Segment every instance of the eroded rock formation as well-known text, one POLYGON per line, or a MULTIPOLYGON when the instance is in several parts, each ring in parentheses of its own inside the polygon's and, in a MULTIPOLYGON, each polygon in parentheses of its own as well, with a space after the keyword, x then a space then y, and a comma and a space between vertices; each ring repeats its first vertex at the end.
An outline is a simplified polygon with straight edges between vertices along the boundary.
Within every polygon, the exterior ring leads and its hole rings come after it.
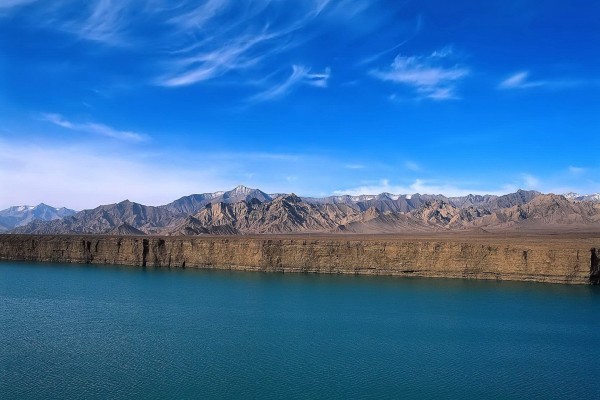
POLYGON ((600 238, 596 236, 582 238, 532 237, 510 238, 501 237, 485 238, 437 237, 405 238, 389 236, 374 237, 340 236, 319 237, 299 236, 277 236, 177 237, 44 235, 0 235, 0 260, 21 260, 125 265, 153 267, 184 267, 260 271, 330 273, 492 279, 572 283, 600 283, 600 271, 599 258, 600 238))
POLYGON ((270 195, 255 189, 239 187, 231 191, 188 196, 164 206, 154 207, 126 201, 115 204, 105 205, 54 221, 37 220, 13 230, 12 233, 47 234, 170 235, 168 236, 297 233, 393 233, 480 230, 534 230, 539 229, 600 231, 600 203, 570 200, 562 196, 522 191, 503 196, 470 196, 450 198, 426 195, 395 196, 386 193, 375 196, 343 196, 318 199, 304 199, 293 194, 270 195))

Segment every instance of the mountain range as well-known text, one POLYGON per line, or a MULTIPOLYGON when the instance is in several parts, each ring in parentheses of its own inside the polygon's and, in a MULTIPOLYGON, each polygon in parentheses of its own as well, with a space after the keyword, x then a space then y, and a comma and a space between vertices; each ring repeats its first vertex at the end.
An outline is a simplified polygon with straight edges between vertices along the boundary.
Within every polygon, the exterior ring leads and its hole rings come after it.
POLYGON ((16 206, 0 211, 0 232, 9 231, 17 227, 26 225, 35 220, 44 221, 56 220, 68 216, 76 214, 76 211, 64 207, 60 208, 51 207, 43 203, 36 206, 16 206))
POLYGON ((64 234, 71 233, 125 235, 196 235, 209 234, 216 235, 313 232, 326 233, 399 233, 467 230, 487 231, 552 229, 557 230, 600 230, 600 195, 558 195, 522 190, 501 196, 493 195, 471 195, 459 197, 448 197, 441 195, 395 195, 388 193, 358 196, 300 197, 294 194, 268 194, 260 190, 239 186, 229 191, 188 195, 163 206, 148 206, 126 200, 121 202, 78 212, 41 205, 32 208, 14 207, 0 212, 0 222, 6 231, 14 233, 49 234, 64 234))

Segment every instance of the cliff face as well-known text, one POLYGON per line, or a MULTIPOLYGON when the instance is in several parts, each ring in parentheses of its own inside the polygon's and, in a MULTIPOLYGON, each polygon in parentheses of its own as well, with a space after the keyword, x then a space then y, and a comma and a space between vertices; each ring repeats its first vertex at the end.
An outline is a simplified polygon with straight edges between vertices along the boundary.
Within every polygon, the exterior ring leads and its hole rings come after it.
POLYGON ((600 283, 599 247, 600 238, 559 240, 555 238, 523 239, 489 238, 401 238, 387 237, 362 239, 345 236, 312 238, 299 236, 279 237, 198 237, 78 236, 74 235, 48 236, 22 235, 0 235, 0 260, 19 260, 127 265, 151 267, 182 267, 281 272, 302 272, 490 279, 534 281, 565 283, 600 283))
POLYGON ((591 248, 590 275, 590 283, 597 285, 600 284, 600 248, 591 248))

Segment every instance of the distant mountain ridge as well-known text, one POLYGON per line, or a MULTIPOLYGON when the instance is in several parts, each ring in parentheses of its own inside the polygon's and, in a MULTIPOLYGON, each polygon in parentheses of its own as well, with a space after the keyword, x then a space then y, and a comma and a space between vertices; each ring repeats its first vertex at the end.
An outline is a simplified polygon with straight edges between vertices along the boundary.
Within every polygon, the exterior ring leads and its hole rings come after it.
POLYGON ((240 185, 230 191, 223 191, 211 193, 195 194, 183 197, 168 204, 159 207, 177 214, 193 214, 199 211, 207 205, 221 202, 229 204, 256 199, 262 202, 273 200, 271 196, 257 189, 248 188, 242 185, 240 185))
POLYGON ((564 193, 564 197, 570 200, 581 201, 600 202, 600 193, 599 193, 584 195, 577 194, 577 193, 570 192, 565 194, 564 193))
POLYGON ((353 233, 389 233, 471 229, 488 230, 517 229, 540 229, 544 227, 555 229, 600 229, 600 197, 597 202, 595 196, 565 196, 522 190, 504 195, 472 195, 453 197, 426 194, 396 195, 388 193, 358 196, 331 196, 322 198, 300 197, 294 194, 268 194, 260 190, 239 186, 229 191, 188 195, 162 206, 148 206, 126 200, 116 204, 104 205, 50 220, 35 219, 10 230, 15 233, 55 234, 80 233, 122 235, 173 235, 291 233, 302 232, 353 233))
POLYGON ((75 211, 64 207, 58 208, 47 205, 43 203, 41 203, 36 206, 16 206, 10 207, 4 210, 0 210, 0 231, 8 231, 18 227, 26 225, 35 220, 48 221, 62 218, 68 216, 73 215, 77 212, 75 211))
POLYGON ((378 195, 346 196, 333 196, 321 198, 302 198, 307 202, 315 204, 340 204, 355 205, 361 212, 373 207, 381 211, 401 212, 405 213, 423 206, 425 203, 435 201, 443 201, 459 208, 473 205, 492 208, 503 208, 529 201, 542 193, 535 191, 526 191, 520 190, 514 193, 501 196, 493 195, 470 195, 459 197, 448 197, 441 195, 416 194, 406 195, 395 195, 388 193, 383 193, 378 195))

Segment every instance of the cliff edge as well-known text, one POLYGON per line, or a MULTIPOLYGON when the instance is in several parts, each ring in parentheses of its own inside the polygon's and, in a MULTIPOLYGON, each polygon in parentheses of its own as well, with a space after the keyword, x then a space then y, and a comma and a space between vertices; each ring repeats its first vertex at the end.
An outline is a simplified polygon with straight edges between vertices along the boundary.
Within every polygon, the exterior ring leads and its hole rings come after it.
POLYGON ((551 236, 509 238, 505 237, 446 237, 349 236, 242 236, 167 237, 78 235, 6 235, 0 235, 0 260, 21 260, 51 262, 113 264, 147 267, 171 267, 244 270, 253 271, 353 274, 488 279, 585 284, 600 284, 600 236, 559 238, 551 236))

